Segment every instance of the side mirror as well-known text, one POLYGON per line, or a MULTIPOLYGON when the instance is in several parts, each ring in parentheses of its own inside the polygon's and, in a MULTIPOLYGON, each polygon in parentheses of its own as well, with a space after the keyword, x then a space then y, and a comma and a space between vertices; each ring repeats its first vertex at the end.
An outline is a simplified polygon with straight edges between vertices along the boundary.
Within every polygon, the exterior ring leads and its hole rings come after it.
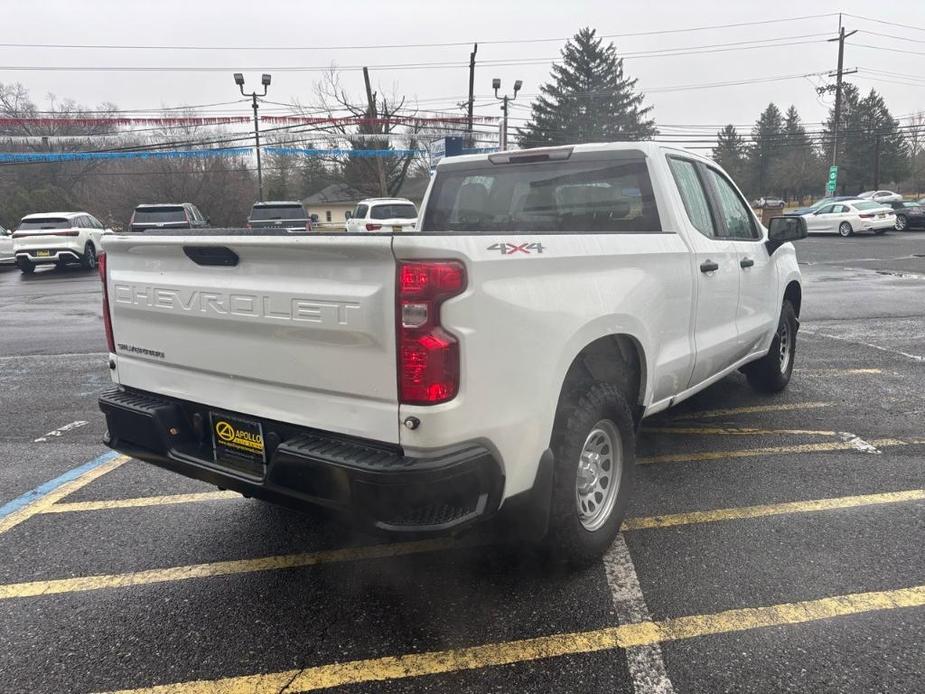
POLYGON ((768 225, 768 236, 767 247, 770 255, 778 248, 785 243, 794 241, 806 238, 808 234, 805 220, 801 217, 788 216, 772 217, 768 225))
POLYGON ((344 215, 346 220, 352 219, 353 215, 352 211, 348 210, 344 212, 344 215))

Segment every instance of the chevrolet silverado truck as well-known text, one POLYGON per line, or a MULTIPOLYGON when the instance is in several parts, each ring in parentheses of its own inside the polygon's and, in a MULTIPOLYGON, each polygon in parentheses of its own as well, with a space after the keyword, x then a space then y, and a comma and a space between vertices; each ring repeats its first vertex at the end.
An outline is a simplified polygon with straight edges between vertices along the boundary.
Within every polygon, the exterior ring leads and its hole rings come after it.
POLYGON ((807 234, 802 218, 779 217, 763 228, 731 179, 710 159, 651 143, 618 143, 527 150, 447 158, 440 162, 425 198, 417 230, 384 234, 294 233, 272 229, 160 231, 107 236, 101 266, 104 320, 114 388, 101 395, 109 446, 133 457, 250 496, 289 505, 328 507, 367 528, 398 534, 454 532, 491 517, 515 523, 569 560, 586 561, 606 550, 621 526, 631 488, 638 424, 740 369, 758 392, 780 392, 792 377, 802 290, 793 242, 807 234))

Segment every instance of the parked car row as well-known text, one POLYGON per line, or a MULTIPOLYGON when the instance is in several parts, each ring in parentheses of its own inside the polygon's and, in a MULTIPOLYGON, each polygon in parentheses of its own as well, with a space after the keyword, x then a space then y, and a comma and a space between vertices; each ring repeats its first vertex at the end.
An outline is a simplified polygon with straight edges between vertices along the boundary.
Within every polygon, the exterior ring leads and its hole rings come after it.
POLYGON ((806 219, 808 233, 837 233, 844 238, 858 232, 863 231, 882 234, 892 229, 903 231, 914 229, 925 229, 925 199, 917 202, 903 200, 900 194, 886 190, 864 192, 856 196, 834 196, 821 199, 810 206, 789 211, 785 214, 791 216, 800 216, 806 219))

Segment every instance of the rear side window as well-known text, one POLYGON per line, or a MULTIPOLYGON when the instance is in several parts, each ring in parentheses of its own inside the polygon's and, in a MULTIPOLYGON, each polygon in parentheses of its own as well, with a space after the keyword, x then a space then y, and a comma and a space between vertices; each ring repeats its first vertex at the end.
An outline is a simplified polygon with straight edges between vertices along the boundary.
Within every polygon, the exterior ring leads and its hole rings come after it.
POLYGON ((670 157, 669 164, 689 219, 696 229, 702 234, 710 238, 716 237, 716 230, 708 202, 707 196, 694 163, 687 160, 670 157))
POLYGON ((656 232, 662 229, 646 163, 643 159, 622 159, 610 161, 577 161, 495 165, 486 160, 482 166, 457 172, 452 169, 437 172, 422 225, 422 231, 496 232, 500 231, 545 232, 656 232))
POLYGON ((719 213, 725 223, 725 236, 729 238, 751 240, 761 238, 749 207, 725 177, 711 167, 706 169, 716 191, 720 207, 719 213))
POLYGON ((18 227, 17 230, 69 229, 72 226, 71 221, 65 218, 50 217, 46 218, 35 218, 27 220, 23 220, 18 227))
POLYGON ((280 220, 307 219, 307 215, 303 207, 299 205, 264 205, 253 207, 250 218, 253 220, 280 220))
POLYGON ((356 218, 362 219, 366 217, 367 212, 369 208, 368 205, 360 204, 362 205, 358 205, 353 216, 356 218))
POLYGON ((371 208, 370 218, 379 220, 388 219, 413 219, 417 217, 417 211, 413 204, 385 204, 383 205, 376 205, 371 208))

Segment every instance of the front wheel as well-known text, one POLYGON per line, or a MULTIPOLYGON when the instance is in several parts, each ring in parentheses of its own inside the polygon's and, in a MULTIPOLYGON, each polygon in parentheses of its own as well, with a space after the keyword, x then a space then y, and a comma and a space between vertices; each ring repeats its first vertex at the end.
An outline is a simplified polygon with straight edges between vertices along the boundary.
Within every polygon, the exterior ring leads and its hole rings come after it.
POLYGON ((905 215, 897 215, 895 222, 895 231, 904 231, 908 225, 908 221, 905 215))
POLYGON ((630 408, 620 389, 608 383, 596 383, 564 403, 556 421, 552 447, 555 459, 554 479, 549 532, 546 543, 555 556, 581 566, 597 559, 608 549, 618 533, 626 511, 635 464, 635 429, 630 408))
POLYGON ((850 223, 848 222, 843 222, 839 225, 838 232, 841 237, 846 238, 852 236, 854 233, 850 223))
POLYGON ((784 390, 791 379, 796 353, 796 339, 798 323, 792 304, 785 299, 782 306, 778 327, 768 353, 759 360, 748 365, 744 370, 748 382, 755 390, 765 393, 775 393, 784 390))

